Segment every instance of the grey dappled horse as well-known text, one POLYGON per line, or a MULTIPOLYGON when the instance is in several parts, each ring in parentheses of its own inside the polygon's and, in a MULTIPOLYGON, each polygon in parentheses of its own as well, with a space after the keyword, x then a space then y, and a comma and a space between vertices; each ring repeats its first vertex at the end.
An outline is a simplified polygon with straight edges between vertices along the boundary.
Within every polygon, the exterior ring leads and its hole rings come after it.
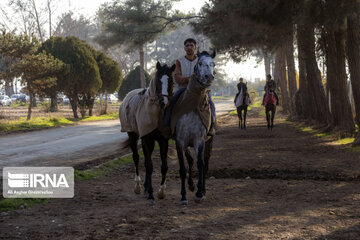
POLYGON ((134 191, 137 195, 141 192, 139 171, 138 167, 139 163, 139 158, 137 142, 142 128, 146 128, 149 122, 152 123, 156 123, 150 129, 152 131, 141 137, 142 148, 144 153, 146 173, 144 187, 144 193, 147 198, 147 203, 152 204, 154 200, 153 194, 152 179, 153 166, 151 156, 154 149, 155 141, 159 142, 161 162, 162 160, 161 168, 162 178, 158 195, 159 199, 165 198, 165 181, 168 168, 167 163, 168 143, 168 139, 163 136, 159 130, 157 123, 161 123, 164 109, 168 105, 169 99, 173 93, 173 84, 172 73, 175 69, 175 65, 169 68, 166 64, 162 67, 158 61, 156 67, 157 71, 154 79, 151 80, 149 88, 145 89, 136 89, 128 93, 120 107, 119 114, 121 124, 124 124, 124 129, 121 130, 127 132, 131 149, 133 153, 133 159, 135 166, 135 181, 136 183, 134 191), (144 105, 152 109, 151 114, 144 114, 144 105), (141 125, 144 120, 147 124, 145 127, 141 125))
MULTIPOLYGON (((175 134, 176 148, 180 167, 181 187, 181 205, 187 205, 185 182, 186 174, 186 169, 184 161, 184 151, 187 158, 189 166, 189 187, 192 192, 194 189, 194 185, 192 180, 191 171, 193 160, 189 152, 188 147, 193 147, 195 151, 197 161, 198 173, 198 178, 197 191, 195 195, 195 201, 200 202, 206 194, 205 181, 205 176, 207 172, 211 149, 213 136, 206 142, 207 134, 207 129, 203 124, 197 111, 192 111, 192 112, 182 115, 176 123, 175 134)), ((195 78, 200 83, 202 90, 197 94, 206 94, 206 90, 211 84, 214 79, 214 69, 215 65, 213 59, 216 55, 215 50, 211 55, 204 51, 202 53, 198 53, 198 62, 194 68, 194 72, 191 78, 195 78)))

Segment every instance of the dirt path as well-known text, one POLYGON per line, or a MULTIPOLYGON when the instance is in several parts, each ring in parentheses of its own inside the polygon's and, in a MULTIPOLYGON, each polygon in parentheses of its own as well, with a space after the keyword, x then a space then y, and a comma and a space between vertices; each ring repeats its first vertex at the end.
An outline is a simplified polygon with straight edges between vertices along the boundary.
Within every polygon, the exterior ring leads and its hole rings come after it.
MULTIPOLYGON (((244 131, 237 128, 237 118, 228 116, 223 118, 219 124, 220 128, 215 139, 209 174, 207 199, 202 204, 196 204, 193 200, 194 193, 188 192, 189 205, 185 207, 179 206, 180 194, 180 182, 178 176, 178 165, 174 149, 170 149, 169 164, 169 172, 167 180, 167 195, 165 200, 156 200, 155 206, 147 206, 144 197, 133 194, 133 166, 130 164, 120 167, 113 173, 98 179, 75 182, 75 199, 57 199, 31 208, 0 214, 0 238, 7 239, 294 239, 360 239, 360 154, 348 152, 339 147, 327 145, 326 140, 316 138, 297 130, 287 123, 276 124, 274 131, 270 132, 266 129, 263 117, 259 117, 253 108, 248 119, 248 129, 244 131)), ((160 183, 159 157, 157 152, 154 156, 154 187, 160 183)))

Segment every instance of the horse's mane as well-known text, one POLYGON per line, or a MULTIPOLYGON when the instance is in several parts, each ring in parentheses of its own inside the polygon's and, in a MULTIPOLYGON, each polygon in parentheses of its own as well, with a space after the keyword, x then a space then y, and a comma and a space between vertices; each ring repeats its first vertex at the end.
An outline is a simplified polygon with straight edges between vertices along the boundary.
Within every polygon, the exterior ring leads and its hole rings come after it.
POLYGON ((198 58, 200 58, 202 56, 210 56, 210 55, 207 51, 203 51, 200 53, 198 53, 198 58))

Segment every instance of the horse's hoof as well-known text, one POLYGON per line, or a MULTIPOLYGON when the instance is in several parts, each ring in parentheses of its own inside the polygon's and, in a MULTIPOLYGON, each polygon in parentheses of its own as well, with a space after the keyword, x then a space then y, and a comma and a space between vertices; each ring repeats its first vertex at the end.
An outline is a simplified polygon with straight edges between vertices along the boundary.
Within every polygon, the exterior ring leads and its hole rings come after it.
POLYGON ((147 190, 144 190, 144 195, 143 196, 144 198, 148 198, 149 196, 149 194, 147 190))
POLYGON ((165 197, 165 189, 161 188, 160 187, 158 194, 158 198, 160 199, 164 199, 165 197))
POLYGON ((193 183, 192 185, 188 185, 189 190, 192 192, 194 192, 195 188, 195 186, 193 183))
POLYGON ((180 203, 180 205, 185 206, 187 206, 188 205, 188 201, 186 200, 181 200, 180 203))
POLYGON ((134 193, 136 194, 140 194, 141 190, 140 184, 136 184, 134 189, 134 193))
POLYGON ((154 199, 147 199, 147 203, 146 201, 147 205, 151 206, 154 205, 154 199))
POLYGON ((196 203, 201 203, 204 199, 205 201, 205 196, 199 197, 195 195, 194 200, 196 203))

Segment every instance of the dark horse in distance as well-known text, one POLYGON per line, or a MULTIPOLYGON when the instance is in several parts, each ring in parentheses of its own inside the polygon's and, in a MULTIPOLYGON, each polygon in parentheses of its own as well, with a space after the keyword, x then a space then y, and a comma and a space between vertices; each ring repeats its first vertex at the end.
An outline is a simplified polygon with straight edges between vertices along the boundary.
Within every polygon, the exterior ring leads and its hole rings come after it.
POLYGON ((242 84, 241 90, 236 96, 234 101, 237 109, 237 113, 239 120, 239 125, 238 123, 239 128, 244 129, 246 129, 246 119, 248 107, 250 103, 251 103, 250 98, 248 93, 247 84, 242 84), (242 113, 242 112, 244 112, 243 116, 242 113))
POLYGON ((266 115, 267 124, 267 128, 270 130, 272 130, 274 126, 274 119, 276 111, 276 98, 273 91, 269 90, 266 94, 264 102, 266 115))

